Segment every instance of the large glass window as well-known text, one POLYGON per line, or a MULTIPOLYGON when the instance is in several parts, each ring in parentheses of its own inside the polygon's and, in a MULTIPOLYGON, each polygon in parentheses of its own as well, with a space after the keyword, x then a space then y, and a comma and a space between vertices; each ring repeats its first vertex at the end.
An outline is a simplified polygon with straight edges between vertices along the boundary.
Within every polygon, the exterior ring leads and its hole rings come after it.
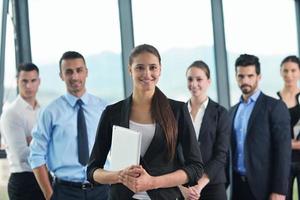
MULTIPOLYGON (((5 54, 4 84, 3 109, 15 98, 17 93, 16 88, 16 67, 15 60, 14 37, 14 28, 12 20, 12 15, 11 2, 9 5, 9 13, 7 17, 6 28, 5 54)), ((9 174, 8 159, 0 159, 0 199, 8 200, 7 187, 9 177, 10 173, 9 174)), ((5 147, 0 135, 0 152, 1 156, 5 155, 3 150, 5 147)), ((2 11, 3 0, 1 1, 0 6, 2 11)), ((2 14, 8 14, 6 13, 1 13, 2 14)))
POLYGON ((86 60, 89 71, 87 82, 87 90, 92 93, 110 102, 119 100, 124 97, 121 58, 121 47, 119 26, 118 5, 117 0, 62 0, 41 1, 29 0, 29 6, 32 55, 33 61, 41 68, 41 86, 37 97, 44 103, 47 103, 65 92, 65 86, 59 77, 59 60, 62 54, 66 51, 73 50, 82 53, 86 60))
POLYGON ((286 0, 279 0, 275 1, 269 0, 262 1, 258 0, 241 0, 237 1, 231 0, 223 0, 225 28, 226 42, 227 50, 230 82, 231 104, 236 104, 241 93, 237 86, 235 79, 235 73, 234 66, 235 60, 239 55, 244 53, 253 54, 260 58, 262 79, 260 82, 260 88, 266 93, 272 96, 276 96, 276 92, 280 90, 284 85, 280 76, 280 63, 283 58, 290 54, 297 54, 297 48, 296 22, 294 1, 286 0))
POLYGON ((9 5, 9 12, 7 18, 6 34, 5 55, 5 63, 4 84, 4 97, 3 102, 5 107, 7 103, 13 101, 17 94, 17 90, 16 71, 15 47, 14 38, 14 27, 12 19, 12 13, 11 2, 9 5))
POLYGON ((153 45, 160 51, 162 58, 162 75, 160 79, 159 85, 168 97, 174 98, 180 100, 187 101, 190 95, 187 88, 185 75, 186 69, 193 61, 200 59, 204 61, 210 66, 212 75, 212 84, 209 92, 210 98, 217 100, 216 84, 215 77, 215 68, 213 46, 213 37, 211 15, 211 6, 209 0, 191 0, 187 2, 176 0, 154 0, 150 1, 144 0, 132 0, 135 45, 146 43, 153 45))

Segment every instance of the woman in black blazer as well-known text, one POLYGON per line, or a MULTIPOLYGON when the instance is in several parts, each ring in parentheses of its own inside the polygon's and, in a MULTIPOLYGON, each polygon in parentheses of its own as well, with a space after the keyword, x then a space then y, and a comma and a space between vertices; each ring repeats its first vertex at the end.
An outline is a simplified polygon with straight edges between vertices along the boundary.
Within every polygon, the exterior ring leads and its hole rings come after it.
POLYGON ((180 187, 185 197, 189 199, 194 199, 209 200, 227 200, 225 186, 226 181, 225 168, 229 148, 230 136, 230 119, 226 109, 213 101, 207 96, 207 91, 211 83, 209 67, 204 61, 196 61, 188 67, 186 74, 188 88, 191 94, 191 98, 186 105, 187 105, 195 130, 197 140, 200 146, 201 151, 204 164, 204 175, 198 180, 198 184, 190 188, 184 187, 180 187))
POLYGON ((281 91, 277 92, 277 94, 281 100, 285 103, 288 108, 290 114, 291 120, 291 137, 292 139, 291 143, 292 149, 291 166, 289 180, 288 193, 286 199, 291 200, 293 199, 293 184, 296 178, 297 179, 298 193, 298 199, 300 199, 300 100, 299 102, 300 96, 300 89, 298 85, 298 82, 300 78, 300 61, 298 57, 294 55, 291 55, 284 58, 281 63, 280 68, 280 73, 284 83, 284 85, 281 91))
POLYGON ((172 100, 168 100, 164 94, 156 87, 161 71, 161 59, 159 53, 153 46, 145 44, 135 47, 130 54, 128 70, 133 80, 133 93, 129 98, 107 107, 103 113, 97 131, 97 135, 90 159, 87 171, 89 181, 93 183, 107 184, 111 184, 110 199, 181 199, 182 197, 178 185, 187 183, 193 186, 202 175, 202 161, 198 144, 196 141, 195 134, 184 103, 172 100), (111 146, 112 130, 112 125, 118 125, 132 129, 139 130, 142 134, 142 145, 140 165, 132 166, 119 171, 109 171, 103 169, 104 164, 111 146), (182 147, 184 155, 185 164, 183 165, 177 150, 178 144, 182 147))

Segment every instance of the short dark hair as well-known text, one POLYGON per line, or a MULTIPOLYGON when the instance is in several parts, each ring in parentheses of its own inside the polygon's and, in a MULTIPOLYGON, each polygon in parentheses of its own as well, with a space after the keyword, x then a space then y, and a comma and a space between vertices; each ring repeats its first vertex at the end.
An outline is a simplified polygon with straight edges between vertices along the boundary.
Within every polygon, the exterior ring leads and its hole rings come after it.
POLYGON ((208 79, 210 79, 210 71, 209 67, 204 61, 200 60, 197 60, 195 61, 187 68, 186 73, 189 72, 187 71, 193 67, 198 68, 204 71, 208 79))
POLYGON ((248 54, 242 54, 236 59, 235 66, 235 70, 237 73, 237 69, 238 65, 240 67, 246 67, 250 65, 255 65, 256 73, 258 76, 260 73, 260 65, 259 58, 257 56, 248 54))
POLYGON ((300 61, 298 57, 294 55, 290 55, 286 57, 282 60, 282 61, 280 65, 280 67, 284 66, 282 65, 288 62, 292 62, 297 64, 300 70, 300 61))
POLYGON ((84 64, 86 64, 83 55, 78 52, 74 51, 69 51, 65 52, 62 56, 59 61, 59 68, 61 72, 61 65, 63 60, 71 59, 75 59, 79 58, 83 60, 84 64))
POLYGON ((17 72, 16 77, 18 78, 21 71, 25 71, 27 72, 32 71, 36 71, 39 76, 39 68, 33 63, 29 62, 27 63, 23 63, 19 64, 17 68, 17 72))

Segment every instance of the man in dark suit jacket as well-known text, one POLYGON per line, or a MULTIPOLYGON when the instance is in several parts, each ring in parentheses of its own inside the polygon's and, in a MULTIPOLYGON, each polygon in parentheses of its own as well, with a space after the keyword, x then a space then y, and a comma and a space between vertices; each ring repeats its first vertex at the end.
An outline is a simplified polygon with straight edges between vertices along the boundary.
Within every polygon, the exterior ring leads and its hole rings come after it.
POLYGON ((242 93, 239 103, 230 109, 230 113, 232 121, 232 141, 231 145, 232 176, 232 200, 284 200, 287 190, 291 154, 290 121, 289 113, 284 103, 262 93, 258 88, 258 83, 261 78, 259 59, 253 55, 243 54, 238 57, 235 64, 236 75, 236 79, 242 93))

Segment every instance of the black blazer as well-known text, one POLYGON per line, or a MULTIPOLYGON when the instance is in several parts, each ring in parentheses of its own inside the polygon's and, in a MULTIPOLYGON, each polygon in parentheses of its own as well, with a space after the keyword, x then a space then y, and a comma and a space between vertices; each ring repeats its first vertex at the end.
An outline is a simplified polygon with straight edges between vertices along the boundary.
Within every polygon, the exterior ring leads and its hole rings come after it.
POLYGON ((210 99, 204 113, 204 114, 199 132, 198 142, 200 147, 201 152, 204 165, 204 171, 208 176, 210 180, 209 185, 213 184, 226 183, 226 179, 225 166, 227 161, 227 157, 230 143, 230 139, 231 127, 229 114, 225 108, 210 99))
MULTIPOLYGON (((288 182, 291 158, 291 148, 290 125, 290 118, 288 110, 284 103, 280 101, 261 93, 258 98, 249 119, 248 124, 244 148, 246 148, 244 152, 246 173, 249 185, 253 194, 257 200, 266 200, 271 193, 287 194, 288 182)), ((234 156, 236 152, 236 141, 235 134, 233 130, 234 126, 232 125, 232 161, 234 164, 234 156)), ((230 114, 232 118, 232 124, 234 124, 234 119, 239 103, 230 109, 230 114)))
MULTIPOLYGON (((184 157, 186 161, 186 165, 182 165, 178 156, 176 155, 173 161, 168 161, 167 156, 167 152, 166 139, 163 131, 160 125, 156 123, 155 134, 144 156, 140 161, 141 164, 151 176, 157 176, 176 171, 176 170, 181 169, 186 172, 190 185, 194 185, 201 176, 203 167, 200 151, 188 113, 184 103, 172 100, 169 100, 169 102, 175 117, 178 123, 178 144, 182 146, 184 157)), ((129 128, 129 118, 130 114, 132 97, 129 98, 107 107, 102 114, 98 128, 95 142, 90 159, 87 171, 89 181, 94 183, 93 176, 93 172, 98 168, 103 168, 106 158, 111 146, 112 128, 113 125, 117 125, 129 128)), ((182 198, 181 192, 179 191, 178 187, 174 187, 170 188, 161 188, 147 191, 147 192, 151 199, 178 199, 182 198)), ((111 199, 130 199, 134 193, 122 184, 112 184, 110 194, 111 199)))

